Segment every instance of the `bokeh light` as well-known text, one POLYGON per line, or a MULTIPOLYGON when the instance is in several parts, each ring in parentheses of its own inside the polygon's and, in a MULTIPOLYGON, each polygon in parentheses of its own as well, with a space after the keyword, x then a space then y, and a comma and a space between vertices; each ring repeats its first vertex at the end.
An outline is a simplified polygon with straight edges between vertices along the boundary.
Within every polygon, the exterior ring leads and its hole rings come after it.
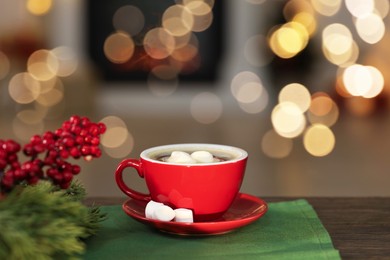
POLYGON ((332 152, 335 146, 335 137, 331 129, 324 125, 320 124, 314 124, 308 128, 304 135, 303 141, 305 149, 312 155, 318 157, 322 157, 327 155, 332 152))
POLYGON ((312 14, 314 13, 314 11, 313 7, 309 1, 305 0, 288 0, 290 1, 286 1, 286 3, 283 8, 283 15, 287 22, 288 21, 292 21, 295 15, 302 12, 312 14))
POLYGON ((52 55, 49 55, 47 61, 49 69, 57 76, 60 77, 67 77, 73 74, 76 70, 78 66, 78 59, 76 53, 70 48, 66 46, 60 46, 55 48, 50 51, 52 55))
POLYGON ((215 0, 176 0, 174 1, 178 4, 186 5, 192 2, 199 2, 200 4, 204 4, 204 3, 208 5, 208 6, 212 8, 214 6, 215 2, 215 0))
POLYGON ((146 52, 149 56, 155 59, 163 59, 169 57, 175 49, 175 40, 173 36, 165 28, 160 27, 149 30, 146 34, 143 41, 143 45, 146 52))
POLYGON ((185 9, 189 11, 192 14, 193 18, 193 23, 191 29, 194 32, 201 32, 207 30, 211 25, 213 20, 213 16, 212 7, 207 3, 203 1, 185 1, 184 3, 185 9))
POLYGON ((34 125, 39 123, 45 118, 46 112, 43 110, 28 109, 24 109, 24 110, 19 111, 16 116, 17 117, 19 121, 23 122, 25 124, 29 124, 34 125))
POLYGON ((338 23, 334 23, 329 25, 322 31, 322 39, 324 47, 325 48, 331 53, 334 54, 339 55, 344 53, 351 49, 353 41, 352 34, 348 27, 342 24, 338 23))
POLYGON ((35 120, 34 121, 30 121, 24 120, 24 117, 19 115, 19 116, 14 117, 12 121, 12 126, 13 132, 18 139, 27 142, 30 140, 31 136, 38 134, 36 133, 41 133, 44 131, 45 127, 44 122, 43 120, 39 121, 35 120))
POLYGON ((175 37, 175 48, 171 55, 172 58, 177 61, 184 63, 193 61, 195 59, 199 52, 199 41, 197 37, 194 33, 190 33, 181 37, 175 37))
POLYGON ((313 7, 315 10, 316 11, 322 15, 327 16, 332 16, 334 15, 340 10, 342 2, 341 0, 311 0, 311 3, 313 7))
POLYGON ((292 102, 283 102, 275 106, 272 112, 271 117, 272 124, 276 132, 280 135, 287 138, 293 138, 298 136, 304 131, 306 124, 306 119, 300 107, 292 102))
POLYGON ((27 0, 26 5, 27 10, 32 14, 38 16, 43 15, 49 12, 52 6, 52 0, 27 0))
POLYGON ((279 159, 287 157, 291 152, 293 147, 293 143, 292 139, 282 137, 272 129, 268 131, 267 131, 262 138, 261 145, 262 150, 267 156, 271 158, 275 158, 279 159))
POLYGON ((190 33, 193 27, 194 23, 194 17, 190 10, 182 5, 173 5, 166 9, 163 14, 162 21, 162 25, 164 29, 168 31, 171 35, 176 36, 181 36, 186 35, 190 33))
POLYGON ((178 76, 178 72, 176 68, 172 66, 166 65, 161 65, 153 68, 149 74, 147 81, 150 90, 154 95, 162 97, 168 96, 175 92, 178 86, 179 81, 178 76))
POLYGON ((376 68, 372 66, 364 66, 359 64, 355 64, 348 67, 344 70, 343 77, 343 83, 346 89, 351 95, 356 96, 362 96, 367 98, 371 98, 376 96, 383 90, 384 86, 384 79, 382 73, 376 68))
POLYGON ((104 147, 112 148, 121 146, 125 141, 127 138, 128 132, 127 127, 124 121, 118 117, 114 116, 108 116, 100 120, 100 121, 106 125, 107 129, 103 136, 101 142, 104 147))
POLYGON ((375 67, 371 66, 366 66, 370 73, 370 77, 372 78, 372 84, 366 93, 363 94, 363 97, 366 98, 373 98, 379 95, 384 89, 384 85, 385 83, 383 74, 375 67))
POLYGON ((368 15, 374 11, 375 4, 373 0, 345 0, 346 7, 349 12, 355 17, 359 18, 368 15))
POLYGON ((130 132, 127 135, 127 137, 123 143, 122 144, 122 145, 115 147, 104 147, 104 150, 110 157, 115 158, 124 158, 130 154, 134 148, 134 138, 130 132))
POLYGON ((222 114, 223 109, 222 102, 218 96, 213 93, 209 92, 201 92, 192 98, 190 106, 190 111, 193 118, 198 122, 204 124, 209 124, 213 123, 219 119, 222 114))
POLYGON ((357 32, 361 39, 370 44, 374 44, 380 41, 383 37, 385 33, 385 25, 381 17, 377 14, 372 13, 361 17, 358 17, 355 23, 356 28, 357 32))
POLYGON ((101 139, 101 143, 103 147, 105 152, 110 156, 114 158, 122 158, 129 154, 133 150, 134 146, 134 139, 132 135, 129 131, 125 122, 120 118, 116 116, 107 116, 99 121, 105 124, 107 128, 106 132, 102 135, 101 139))
POLYGON ((307 117, 308 121, 312 124, 321 124, 330 127, 334 125, 337 121, 339 117, 339 109, 337 105, 329 96, 329 95, 323 92, 317 92, 312 95, 312 100, 310 104, 309 110, 307 112, 307 117))
POLYGON ((131 5, 123 5, 125 6, 121 6, 118 10, 117 9, 113 16, 113 25, 116 30, 117 31, 121 31, 125 32, 130 35, 133 36, 141 32, 144 27, 145 23, 145 18, 143 13, 138 7, 131 5))
POLYGON ((385 18, 388 15, 390 7, 390 4, 388 0, 376 0, 374 1, 375 7, 375 13, 379 14, 381 18, 385 18))
POLYGON ((28 59, 27 64, 27 70, 35 79, 43 81, 48 80, 56 76, 55 72, 56 74, 57 69, 52 69, 55 68, 59 68, 59 62, 51 51, 43 49, 40 49, 31 54, 28 59))
POLYGON ((308 42, 309 38, 309 34, 306 28, 302 24, 295 22, 289 22, 281 26, 271 33, 270 37, 269 42, 270 47, 275 54, 281 58, 285 58, 286 59, 291 58, 295 56, 305 48, 308 42))
POLYGON ((246 112, 252 114, 260 113, 265 109, 268 104, 269 100, 269 95, 260 78, 254 73, 250 71, 243 71, 236 74, 233 78, 231 82, 231 92, 233 96, 237 101, 241 109, 246 112))
POLYGON ((40 83, 33 77, 28 73, 24 72, 20 73, 14 75, 11 79, 8 86, 8 90, 11 98, 16 102, 20 104, 27 104, 32 102, 37 99, 40 93, 40 83))
POLYGON ((311 96, 309 91, 304 85, 297 83, 291 83, 282 88, 282 89, 279 93, 279 103, 288 102, 290 102, 294 103, 301 109, 302 113, 306 112, 310 105, 311 100, 311 96))
POLYGON ((248 103, 241 103, 243 102, 238 103, 239 107, 245 112, 249 114, 257 114, 263 112, 266 108, 269 102, 269 95, 265 88, 263 90, 261 96, 257 99, 252 102, 248 103))
POLYGON ((104 43, 104 53, 105 55, 111 62, 119 64, 124 63, 131 59, 132 56, 134 52, 135 45, 133 40, 128 34, 119 31, 112 34, 108 37, 107 38, 104 43))
POLYGON ((307 32, 309 36, 311 36, 316 32, 317 26, 317 22, 315 17, 312 13, 304 12, 299 12, 293 17, 292 22, 296 22, 296 23, 300 24, 305 27, 306 31, 305 33, 307 32))
POLYGON ((47 82, 40 82, 41 88, 40 95, 36 98, 36 102, 45 107, 51 107, 56 105, 62 101, 64 97, 64 87, 62 82, 59 78, 55 78, 55 80, 50 80, 47 82), (43 88, 46 90, 42 91, 43 88), (47 87, 41 87, 43 86, 47 86, 47 87))

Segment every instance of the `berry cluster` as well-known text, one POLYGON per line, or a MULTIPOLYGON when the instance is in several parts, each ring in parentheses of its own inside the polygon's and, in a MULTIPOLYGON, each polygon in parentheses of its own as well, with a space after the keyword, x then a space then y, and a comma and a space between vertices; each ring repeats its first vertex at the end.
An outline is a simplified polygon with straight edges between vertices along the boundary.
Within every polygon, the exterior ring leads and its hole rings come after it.
POLYGON ((34 135, 26 145, 22 149, 24 154, 31 159, 23 163, 20 163, 17 154, 21 150, 21 146, 13 140, 0 141, 0 188, 4 191, 9 191, 17 184, 24 182, 30 184, 34 184, 41 179, 47 179, 58 185, 64 189, 68 188, 74 176, 80 172, 80 168, 77 164, 72 164, 66 161, 70 157, 77 159, 81 157, 88 161, 101 156, 101 151, 99 147, 100 141, 100 135, 104 133, 106 129, 105 124, 92 122, 86 117, 73 116, 63 123, 62 127, 53 132, 49 131, 45 132, 42 136, 34 135))

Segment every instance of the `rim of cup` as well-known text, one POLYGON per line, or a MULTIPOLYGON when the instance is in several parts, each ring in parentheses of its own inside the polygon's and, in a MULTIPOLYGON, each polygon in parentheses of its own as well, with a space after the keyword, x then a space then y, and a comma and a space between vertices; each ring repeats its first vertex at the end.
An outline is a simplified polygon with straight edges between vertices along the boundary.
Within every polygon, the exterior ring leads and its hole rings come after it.
POLYGON ((141 152, 140 157, 145 160, 157 163, 173 165, 192 166, 200 166, 220 164, 227 164, 232 163, 243 160, 248 157, 248 153, 244 150, 240 148, 233 146, 217 144, 201 143, 182 143, 178 144, 170 144, 153 147, 147 149, 141 152), (174 151, 182 151, 186 152, 205 151, 205 150, 219 151, 223 153, 230 153, 234 155, 234 158, 226 161, 219 162, 190 164, 182 163, 178 163, 164 162, 156 159, 150 158, 164 151, 170 153, 174 151))

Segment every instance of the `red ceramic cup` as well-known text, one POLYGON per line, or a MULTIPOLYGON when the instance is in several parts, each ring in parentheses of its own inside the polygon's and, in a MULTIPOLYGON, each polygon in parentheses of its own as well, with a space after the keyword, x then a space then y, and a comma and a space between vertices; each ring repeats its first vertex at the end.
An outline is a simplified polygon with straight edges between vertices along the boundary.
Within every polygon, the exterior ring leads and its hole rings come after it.
POLYGON ((151 200, 163 203, 173 208, 183 208, 192 209, 194 216, 194 221, 198 222, 205 221, 210 221, 221 217, 228 209, 238 193, 243 179, 248 156, 247 152, 239 148, 229 146, 213 144, 174 144, 150 148, 142 152, 139 159, 125 159, 118 166, 115 173, 116 182, 121 190, 128 196, 137 200, 147 201, 151 200), (174 151, 184 151, 190 153, 197 151, 208 151, 214 155, 219 157, 227 156, 228 160, 220 162, 191 164, 182 164, 163 162, 156 159, 162 155, 168 155, 174 151), (129 187, 123 180, 123 174, 130 174, 132 171, 123 171, 129 167, 134 168, 140 177, 145 179, 148 190, 150 194, 143 194, 129 187))

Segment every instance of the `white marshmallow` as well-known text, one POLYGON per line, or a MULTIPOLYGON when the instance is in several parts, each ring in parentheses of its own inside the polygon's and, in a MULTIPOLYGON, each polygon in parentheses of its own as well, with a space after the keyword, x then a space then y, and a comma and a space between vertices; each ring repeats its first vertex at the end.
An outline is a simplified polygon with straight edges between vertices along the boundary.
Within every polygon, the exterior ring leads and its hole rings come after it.
POLYGON ((188 153, 180 151, 174 151, 170 154, 172 155, 167 159, 167 162, 174 163, 181 163, 186 164, 184 163, 192 164, 197 162, 188 154, 188 153))
POLYGON ((170 221, 174 219, 175 217, 175 212, 171 207, 164 205, 157 207, 154 212, 153 217, 154 219, 162 221, 170 221))
POLYGON ((193 223, 193 214, 192 210, 187 209, 183 208, 179 208, 174 210, 175 212, 175 216, 174 221, 177 222, 182 222, 193 223))
POLYGON ((154 215, 154 212, 156 209, 157 208, 164 205, 163 203, 152 201, 154 200, 152 200, 148 202, 145 208, 145 214, 146 218, 148 218, 153 219, 154 215))
POLYGON ((214 161, 213 155, 209 152, 205 151, 196 151, 191 154, 191 157, 199 163, 210 163, 214 161))

